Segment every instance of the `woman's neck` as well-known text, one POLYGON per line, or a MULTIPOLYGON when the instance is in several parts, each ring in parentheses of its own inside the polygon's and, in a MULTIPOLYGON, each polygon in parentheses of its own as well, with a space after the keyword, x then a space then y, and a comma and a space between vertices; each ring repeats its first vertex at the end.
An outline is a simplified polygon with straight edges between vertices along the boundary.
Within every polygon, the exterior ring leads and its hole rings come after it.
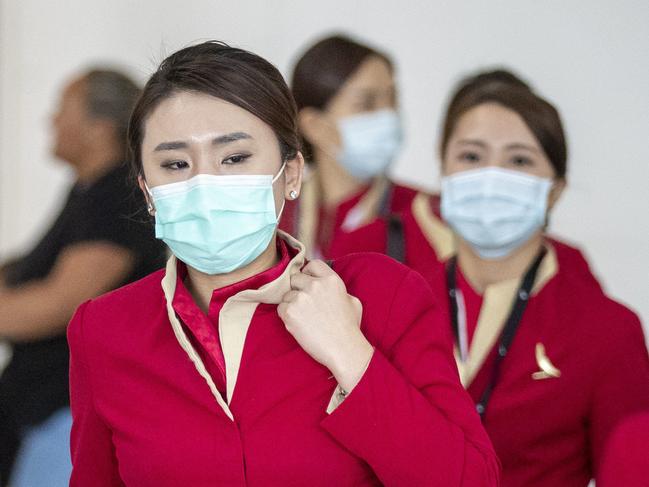
POLYGON ((249 264, 243 267, 228 273, 212 275, 201 272, 187 265, 187 286, 188 290, 201 310, 207 313, 212 295, 214 290, 226 287, 268 270, 279 262, 280 258, 276 242, 277 236, 276 234, 262 254, 249 264))
POLYGON ((493 284, 507 280, 522 277, 532 263, 544 244, 543 232, 539 231, 528 241, 509 255, 502 259, 492 260, 482 258, 473 250, 467 242, 458 237, 458 262, 464 276, 475 290, 481 294, 485 291, 487 287, 493 284))
POLYGON ((315 149, 315 163, 320 185, 321 198, 321 204, 326 208, 334 207, 360 191, 364 184, 352 176, 337 162, 335 158, 321 150, 315 149))

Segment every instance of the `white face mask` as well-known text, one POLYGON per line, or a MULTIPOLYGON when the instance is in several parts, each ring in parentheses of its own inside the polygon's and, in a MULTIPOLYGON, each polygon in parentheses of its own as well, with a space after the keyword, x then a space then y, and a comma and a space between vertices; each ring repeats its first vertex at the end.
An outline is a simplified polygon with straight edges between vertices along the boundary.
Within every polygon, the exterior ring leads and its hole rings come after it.
POLYGON ((386 109, 343 118, 338 121, 338 129, 341 137, 342 147, 337 157, 340 164, 354 177, 363 181, 371 179, 386 172, 389 166, 394 160, 401 146, 402 140, 402 132, 400 118, 396 111, 390 109, 386 109))
POLYGON ((551 179, 538 177, 511 170, 491 167, 461 172, 442 178, 441 205, 442 216, 455 232, 465 240, 483 259, 499 259, 505 257, 525 243, 545 224, 548 205, 548 196, 553 183, 551 179))

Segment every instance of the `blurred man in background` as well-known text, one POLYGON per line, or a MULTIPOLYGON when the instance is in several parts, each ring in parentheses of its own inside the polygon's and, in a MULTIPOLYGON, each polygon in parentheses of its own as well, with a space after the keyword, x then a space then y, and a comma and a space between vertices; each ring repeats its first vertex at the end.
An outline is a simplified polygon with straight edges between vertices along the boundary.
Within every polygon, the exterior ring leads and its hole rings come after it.
POLYGON ((7 486, 22 440, 26 439, 25 450, 20 455, 16 483, 37 487, 41 475, 46 474, 46 486, 58 485, 55 472, 48 466, 41 469, 29 466, 42 460, 61 465, 55 458, 38 459, 39 452, 54 452, 64 460, 61 470, 69 469, 67 434, 69 428, 68 353, 65 333, 67 324, 77 306, 87 300, 150 273, 164 264, 163 244, 154 238, 152 226, 148 224, 144 201, 134 189, 126 166, 125 137, 130 111, 140 93, 138 86, 121 72, 96 68, 69 82, 63 91, 58 109, 53 119, 55 138, 53 154, 73 167, 76 180, 58 217, 36 246, 26 254, 0 266, 0 339, 10 343, 13 357, 0 377, 0 485, 7 486), (54 442, 46 447, 39 443, 54 442))

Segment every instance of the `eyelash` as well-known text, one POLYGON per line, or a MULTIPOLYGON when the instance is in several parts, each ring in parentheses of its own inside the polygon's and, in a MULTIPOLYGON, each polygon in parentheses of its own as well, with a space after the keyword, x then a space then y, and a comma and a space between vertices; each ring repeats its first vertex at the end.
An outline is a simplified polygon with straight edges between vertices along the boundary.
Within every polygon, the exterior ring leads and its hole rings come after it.
POLYGON ((239 164, 245 162, 250 156, 251 158, 251 154, 236 154, 231 156, 230 156, 222 160, 221 164, 230 165, 234 165, 239 164), (239 161, 225 162, 236 158, 239 161))
POLYGON ((459 159, 472 163, 479 162, 480 158, 480 156, 475 152, 466 151, 461 153, 460 152, 459 159))
MULTIPOLYGON (((186 161, 182 160, 175 160, 171 161, 166 161, 161 164, 162 168, 172 171, 176 171, 184 169, 190 166, 186 161)), ((221 164, 229 165, 233 165, 240 164, 244 162, 252 155, 248 154, 236 154, 226 158, 221 161, 221 164)))
POLYGON ((533 161, 529 158, 524 156, 515 156, 511 158, 511 160, 512 164, 516 166, 529 166, 533 165, 533 161))
POLYGON ((183 169, 189 167, 189 165, 186 161, 182 160, 174 160, 172 161, 166 161, 161 164, 161 167, 168 170, 175 171, 183 169), (182 167, 177 167, 182 164, 184 166, 182 167))
MULTIPOLYGON (((524 166, 531 166, 534 164, 532 159, 528 157, 522 156, 515 156, 510 159, 512 165, 521 167, 524 166)), ((460 160, 465 161, 469 163, 475 163, 480 161, 480 156, 475 152, 467 151, 460 154, 459 157, 460 160)))

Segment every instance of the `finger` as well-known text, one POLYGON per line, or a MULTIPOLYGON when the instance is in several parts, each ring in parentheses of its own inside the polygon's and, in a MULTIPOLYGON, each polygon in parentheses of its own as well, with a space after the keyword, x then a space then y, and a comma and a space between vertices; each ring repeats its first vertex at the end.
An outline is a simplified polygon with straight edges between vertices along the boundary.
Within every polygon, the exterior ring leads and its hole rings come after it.
POLYGON ((360 300, 354 296, 350 295, 349 296, 350 298, 358 321, 358 322, 359 327, 361 322, 363 311, 363 306, 360 300))
POLYGON ((302 272, 297 272, 292 274, 290 280, 291 288, 294 290, 303 290, 307 288, 307 287, 314 278, 302 272))
POLYGON ((302 269, 302 273, 306 274, 313 277, 325 277, 335 273, 331 268, 331 267, 324 262, 320 260, 312 260, 302 269))
POLYGON ((293 290, 289 291, 284 295, 282 299, 282 303, 289 303, 294 302, 297 298, 300 292, 296 290, 293 290))
POLYGON ((284 302, 282 302, 278 304, 277 309, 277 313, 279 317, 283 320, 285 319, 286 315, 286 310, 288 306, 288 303, 284 302))

